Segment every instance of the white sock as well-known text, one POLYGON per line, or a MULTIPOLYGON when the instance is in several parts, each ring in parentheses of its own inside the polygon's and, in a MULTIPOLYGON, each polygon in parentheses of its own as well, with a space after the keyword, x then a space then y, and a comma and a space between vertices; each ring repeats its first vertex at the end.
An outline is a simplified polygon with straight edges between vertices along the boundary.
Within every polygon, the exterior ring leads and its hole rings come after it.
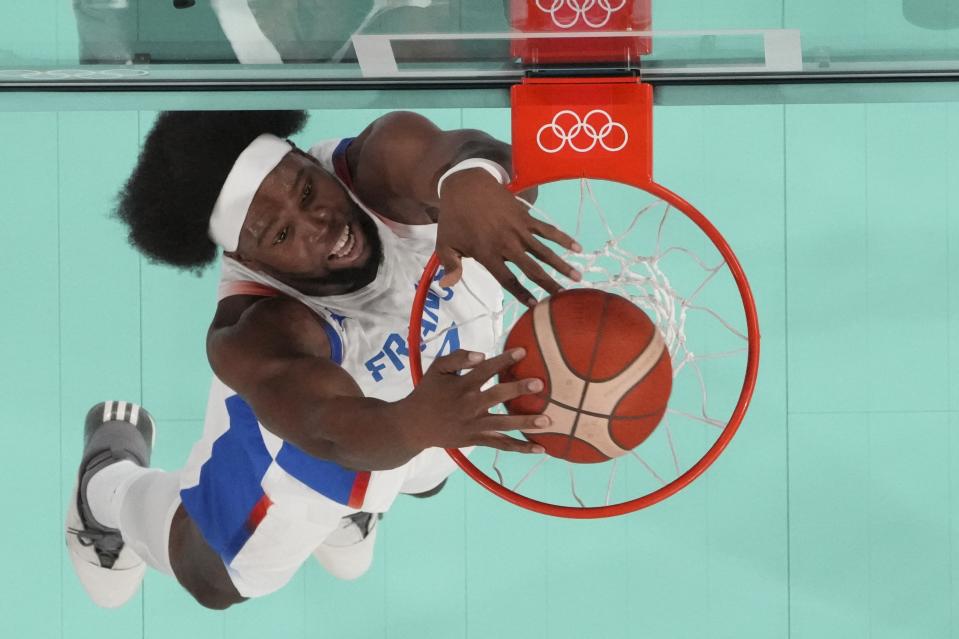
POLYGON ((107 466, 93 475, 88 484, 85 497, 94 517, 100 524, 112 528, 119 528, 119 505, 121 493, 125 493, 130 483, 137 478, 150 471, 150 469, 142 467, 129 460, 124 460, 107 466))
POLYGON ((179 474, 139 466, 131 461, 122 461, 108 466, 94 475, 88 484, 86 499, 94 517, 103 525, 119 529, 124 541, 150 566, 169 575, 173 575, 169 557, 169 534, 173 516, 180 504, 180 481, 179 474))

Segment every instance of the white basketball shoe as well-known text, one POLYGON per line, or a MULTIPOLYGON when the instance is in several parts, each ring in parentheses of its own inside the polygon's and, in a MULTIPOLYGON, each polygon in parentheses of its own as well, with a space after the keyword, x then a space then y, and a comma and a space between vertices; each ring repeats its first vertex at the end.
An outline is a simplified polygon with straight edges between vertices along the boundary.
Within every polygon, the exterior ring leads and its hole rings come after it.
POLYGON ((124 543, 119 530, 102 525, 93 516, 86 502, 86 490, 90 480, 96 472, 113 463, 128 460, 145 467, 149 465, 155 434, 154 420, 147 411, 133 403, 112 401, 98 404, 87 413, 84 432, 84 449, 76 484, 72 493, 66 516, 66 545, 76 573, 84 589, 97 605, 107 608, 120 607, 138 592, 146 570, 145 562, 124 543))
POLYGON ((328 572, 339 579, 354 580, 366 573, 372 564, 373 554, 378 527, 377 523, 383 514, 375 514, 362 511, 343 518, 338 527, 312 554, 328 572))

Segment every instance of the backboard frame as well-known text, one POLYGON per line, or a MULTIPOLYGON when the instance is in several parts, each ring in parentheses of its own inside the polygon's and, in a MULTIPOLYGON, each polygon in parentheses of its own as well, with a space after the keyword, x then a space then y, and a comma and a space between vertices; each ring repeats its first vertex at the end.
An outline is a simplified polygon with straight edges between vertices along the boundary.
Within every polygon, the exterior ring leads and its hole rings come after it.
MULTIPOLYGON (((803 70, 802 42, 800 31, 795 29, 741 29, 737 30, 714 30, 634 31, 522 33, 523 32, 486 33, 356 34, 351 38, 362 78, 387 79, 446 78, 450 79, 475 77, 479 72, 474 69, 465 70, 435 69, 401 70, 393 43, 414 42, 424 43, 429 42, 448 43, 472 41, 501 41, 516 42, 544 40, 582 39, 667 38, 712 38, 754 36, 762 36, 764 64, 696 65, 658 70, 679 75, 695 75, 728 73, 749 74, 797 73, 803 70)), ((482 70, 481 75, 492 77, 516 77, 516 69, 499 70, 482 70)), ((641 69, 641 60, 624 60, 622 67, 641 69)))

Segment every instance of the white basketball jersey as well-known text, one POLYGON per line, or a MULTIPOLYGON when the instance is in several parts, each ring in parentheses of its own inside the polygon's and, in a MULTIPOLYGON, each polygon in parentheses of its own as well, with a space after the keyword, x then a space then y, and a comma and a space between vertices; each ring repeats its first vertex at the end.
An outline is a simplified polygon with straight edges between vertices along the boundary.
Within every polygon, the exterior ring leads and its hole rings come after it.
MULTIPOLYGON (((235 282, 256 282, 300 301, 317 313, 334 331, 330 335, 333 358, 355 379, 367 396, 392 401, 405 397, 413 389, 408 368, 407 333, 415 289, 435 246, 437 225, 405 225, 383 218, 371 211, 348 190, 352 198, 375 222, 383 249, 383 261, 374 281, 360 290, 347 294, 318 297, 309 296, 265 274, 254 271, 229 258, 224 258, 219 295, 221 299, 236 292, 235 282)), ((438 283, 443 271, 437 273, 426 303, 422 337, 427 346, 422 353, 424 372, 436 356, 448 354, 461 347, 490 353, 497 340, 499 327, 491 318, 491 310, 502 306, 502 289, 493 277, 472 259, 463 260, 463 278, 456 286, 440 288, 438 283)), ((332 162, 333 151, 341 140, 333 140, 315 145, 309 150, 330 172, 336 175, 332 162)))
MULTIPOLYGON (((220 298, 238 294, 282 294, 306 304, 324 323, 334 359, 354 378, 366 396, 394 402, 412 392, 407 341, 409 319, 416 287, 435 245, 436 224, 411 226, 384 219, 364 206, 348 188, 351 197, 375 223, 383 248, 383 261, 373 282, 349 294, 316 297, 307 295, 267 275, 249 269, 235 260, 224 258, 219 293, 220 298)), ((260 485, 273 504, 286 497, 304 497, 303 491, 313 491, 347 508, 377 513, 387 510, 399 491, 411 463, 390 471, 359 472, 338 468, 334 463, 313 459, 257 424, 265 451, 259 453, 267 467, 256 470, 261 477, 260 485)), ((463 277, 455 286, 439 288, 437 275, 428 296, 422 324, 422 360, 424 372, 437 357, 461 348, 492 354, 501 334, 497 316, 502 304, 502 288, 485 269, 469 258, 463 261, 463 277)), ((206 444, 197 445, 188 465, 185 487, 201 484, 201 466, 209 464, 215 441, 223 436, 231 420, 243 422, 243 409, 227 404, 240 400, 236 393, 214 377, 207 417, 206 444), (211 420, 223 423, 222 427, 212 426, 211 420)), ((349 140, 332 140, 312 146, 310 152, 347 187, 351 178, 345 172, 344 152, 349 140)), ((253 446, 247 437, 241 447, 253 446)), ((251 487, 251 501, 259 487, 251 487)))

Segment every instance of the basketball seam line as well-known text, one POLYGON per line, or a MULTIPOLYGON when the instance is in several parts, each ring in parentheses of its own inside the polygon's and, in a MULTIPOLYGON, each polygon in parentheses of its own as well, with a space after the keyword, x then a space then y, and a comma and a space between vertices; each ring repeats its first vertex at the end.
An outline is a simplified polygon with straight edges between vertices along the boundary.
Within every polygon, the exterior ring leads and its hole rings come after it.
MULTIPOLYGON (((586 383, 588 380, 579 375, 572 363, 568 358, 566 352, 557 338, 558 328, 554 322, 553 307, 551 303, 547 301, 548 317, 549 325, 551 336, 563 363, 566 369, 572 376, 580 379, 586 383)), ((532 324, 534 336, 541 350, 542 346, 536 331, 536 324, 533 320, 532 324)), ((604 297, 604 305, 606 301, 604 297)))
POLYGON ((547 404, 552 404, 564 409, 577 412, 591 417, 604 418, 611 420, 618 420, 641 419, 653 416, 660 412, 658 410, 638 415, 614 415, 596 412, 584 409, 578 409, 572 406, 550 398, 547 404))
MULTIPOLYGON (((581 446, 586 447, 605 458, 598 461, 578 462, 570 462, 570 460, 559 458, 570 463, 574 463, 578 464, 582 463, 589 464, 594 464, 606 462, 610 459, 607 454, 592 443, 584 439, 578 439, 577 441, 581 446)), ((537 433, 538 436, 547 436, 552 435, 561 438, 568 438, 569 436, 563 433, 549 432, 537 433)))
MULTIPOLYGON (((600 341, 599 336, 601 336, 606 321, 609 298, 604 296, 599 325, 596 332, 597 338, 594 343, 589 366, 586 373, 587 377, 584 384, 578 406, 574 418, 573 424, 567 439, 567 444, 564 458, 568 459, 578 427, 579 418, 582 414, 582 407, 585 401, 589 386, 589 380, 598 355, 600 341)), ((553 321, 553 315, 550 311, 549 317, 554 339, 557 331, 553 321)), ((558 344, 560 352, 562 352, 562 347, 558 344)), ((570 371, 574 370, 570 367, 570 371)))
MULTIPOLYGON (((628 395, 631 393, 651 375, 658 367, 662 365, 663 359, 668 357, 668 351, 664 342, 663 347, 663 352, 657 360, 641 378, 621 396, 612 409, 615 412, 628 395)), ((636 447, 631 447, 623 446, 616 438, 613 431, 609 430, 609 438, 617 445, 626 450, 631 450, 636 447)), ((654 325, 650 340, 645 347, 647 350, 655 340, 656 333, 659 329, 654 325)), ((656 411, 648 415, 651 416, 661 412, 660 411, 656 411)), ((665 414, 665 406, 661 414, 665 414)), ((651 430, 647 437, 653 432, 651 430)), ((627 365, 628 368, 633 362, 627 365)), ((637 357, 642 357, 642 353, 637 357)))
MULTIPOLYGON (((655 339, 656 333, 659 329, 653 323, 653 330, 650 334, 649 339, 633 358, 624 365, 621 370, 605 378, 590 379, 585 381, 589 382, 602 383, 608 382, 614 379, 623 373, 629 366, 633 365, 638 358, 647 350, 655 339)), ((655 367, 655 365, 636 382, 634 387, 643 381, 655 367)))
MULTIPOLYGON (((544 339, 551 339, 568 373, 584 383, 577 408, 555 400, 551 397, 547 397, 547 405, 553 405, 574 413, 572 427, 566 436, 567 443, 563 453, 563 458, 568 458, 578 430, 580 416, 585 415, 599 419, 605 419, 609 427, 616 421, 623 421, 645 419, 656 416, 660 411, 654 411, 640 415, 616 416, 610 414, 594 412, 583 408, 592 381, 591 376, 597 360, 601 339, 595 339, 586 378, 576 372, 556 337, 558 330, 553 313, 552 305, 547 300, 545 309, 551 335, 541 337, 537 330, 537 322, 532 320, 531 325, 534 340, 542 351, 544 339)), ((664 348, 664 352, 642 377, 629 387, 626 394, 636 389, 661 362, 666 353, 664 348)), ((597 334, 601 336, 609 310, 609 298, 604 297, 597 334)), ((657 329, 654 325, 648 341, 638 355, 627 364, 627 368, 655 341, 657 329)), ((613 432, 609 430, 608 435, 612 444, 623 451, 629 451, 629 447, 624 445, 613 436, 613 432)), ((578 439, 583 443, 603 454, 608 455, 586 440, 578 439)), ((596 382, 603 383, 615 379, 615 375, 596 382)), ((613 410, 619 407, 622 397, 613 410)))
MULTIPOLYGON (((539 350, 543 351, 543 341, 550 338, 554 344, 567 371, 575 377, 580 377, 574 373, 574 369, 568 360, 566 354, 556 336, 557 330, 553 315, 553 308, 550 300, 545 301, 546 306, 547 320, 549 324, 549 335, 540 336, 534 316, 531 322, 533 336, 539 350)), ((563 455, 568 455, 572 444, 573 435, 577 425, 579 414, 571 407, 568 408, 574 412, 574 418, 573 425, 570 432, 566 435, 567 439, 567 445, 563 455)), ((552 392, 552 377, 549 373, 549 367, 544 360, 544 370, 550 378, 550 397, 547 401, 547 407, 552 400, 551 398, 552 392)), ((585 396, 585 389, 580 399, 581 404, 585 396)))

